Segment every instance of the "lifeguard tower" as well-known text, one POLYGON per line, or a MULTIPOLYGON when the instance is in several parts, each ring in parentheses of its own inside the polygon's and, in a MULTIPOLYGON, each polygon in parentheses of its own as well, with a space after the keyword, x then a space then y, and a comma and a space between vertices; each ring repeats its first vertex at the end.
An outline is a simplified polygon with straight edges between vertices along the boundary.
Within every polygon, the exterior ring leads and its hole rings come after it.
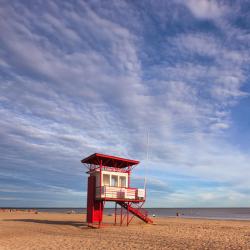
POLYGON ((132 169, 139 164, 139 161, 121 158, 119 157, 96 153, 89 156, 81 161, 88 169, 87 173, 89 174, 88 181, 87 206, 87 223, 92 226, 97 223, 100 227, 102 223, 104 206, 106 201, 115 202, 115 212, 114 225, 118 223, 121 225, 125 222, 128 226, 135 216, 137 217, 146 223, 153 223, 153 221, 149 218, 146 209, 141 209, 146 199, 146 193, 145 189, 134 188, 130 187, 130 177, 132 169), (117 221, 120 217, 120 222, 117 221))

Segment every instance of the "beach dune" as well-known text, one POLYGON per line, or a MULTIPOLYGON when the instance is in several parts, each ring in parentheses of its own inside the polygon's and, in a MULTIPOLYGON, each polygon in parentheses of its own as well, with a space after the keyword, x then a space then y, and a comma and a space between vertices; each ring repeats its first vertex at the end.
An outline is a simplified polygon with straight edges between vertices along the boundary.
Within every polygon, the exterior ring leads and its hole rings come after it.
POLYGON ((92 229, 87 227, 85 223, 85 215, 81 214, 41 213, 36 214, 33 212, 12 212, 6 211, 0 213, 0 250, 15 249, 115 249, 250 249, 250 221, 231 221, 177 218, 155 218, 156 225, 147 225, 135 219, 129 227, 125 226, 112 226, 113 216, 105 216, 104 220, 111 224, 100 229, 92 229))

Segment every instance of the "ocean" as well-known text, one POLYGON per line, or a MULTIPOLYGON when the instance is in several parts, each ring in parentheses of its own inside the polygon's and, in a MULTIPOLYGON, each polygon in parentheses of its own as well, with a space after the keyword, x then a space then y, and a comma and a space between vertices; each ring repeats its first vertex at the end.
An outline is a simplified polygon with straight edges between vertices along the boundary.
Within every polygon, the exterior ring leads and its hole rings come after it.
MULTIPOLYGON (((187 218, 196 218, 217 219, 240 220, 250 220, 250 208, 146 208, 149 215, 157 217, 176 217, 177 212, 180 217, 187 218)), ((76 213, 86 213, 86 208, 38 208, 37 210, 41 212, 62 213, 67 213, 73 211, 76 213)), ((114 213, 114 208, 105 208, 104 214, 109 215, 114 213)))

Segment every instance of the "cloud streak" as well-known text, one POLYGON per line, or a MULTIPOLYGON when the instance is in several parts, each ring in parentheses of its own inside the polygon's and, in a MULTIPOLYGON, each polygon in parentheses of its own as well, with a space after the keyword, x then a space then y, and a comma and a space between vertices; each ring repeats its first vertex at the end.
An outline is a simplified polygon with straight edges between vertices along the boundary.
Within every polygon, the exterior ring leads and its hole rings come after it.
MULTIPOLYGON (((242 142, 236 139, 237 145, 232 141, 232 131, 237 129, 238 120, 233 119, 233 110, 241 105, 241 101, 249 99, 248 69, 249 57, 249 48, 244 28, 235 26, 234 20, 240 15, 240 8, 233 14, 233 7, 221 2, 203 1, 170 2, 162 7, 162 2, 148 3, 144 6, 130 2, 96 5, 90 2, 63 3, 59 2, 47 2, 43 6, 38 3, 30 6, 17 2, 2 4, 0 27, 2 31, 0 57, 0 108, 1 162, 0 175, 13 184, 10 188, 4 186, 3 196, 4 204, 9 204, 6 190, 10 190, 13 198, 20 195, 16 188, 23 187, 23 196, 30 205, 37 191, 37 204, 43 204, 43 194, 51 193, 51 201, 61 192, 60 205, 69 204, 70 193, 79 198, 79 206, 85 206, 80 190, 85 191, 82 184, 84 170, 79 161, 83 157, 94 152, 100 152, 140 159, 143 167, 139 167, 135 175, 143 177, 146 168, 151 192, 148 205, 173 206, 201 205, 192 200, 192 205, 187 199, 196 191, 196 196, 206 204, 219 204, 219 198, 213 194, 218 190, 228 190, 224 205, 237 204, 248 205, 245 190, 249 190, 249 154, 237 146, 242 142), (186 182, 185 187, 178 183, 170 180, 175 175, 198 179, 194 187, 187 188, 192 184, 186 182), (146 139, 146 130, 150 132, 150 163, 145 163, 146 139), (36 182, 40 183, 41 187, 28 194, 27 189, 34 187, 36 182), (167 201, 161 204, 159 199, 165 191, 167 201), (239 194, 240 199, 230 200, 230 194, 239 194), (208 180, 211 184, 208 191, 203 187, 208 180), (27 182, 17 185, 24 177, 27 182), (196 190, 204 190, 204 195, 196 190), (183 16, 183 21, 176 17, 183 16)), ((14 201, 10 204, 19 204, 18 200, 14 201)))

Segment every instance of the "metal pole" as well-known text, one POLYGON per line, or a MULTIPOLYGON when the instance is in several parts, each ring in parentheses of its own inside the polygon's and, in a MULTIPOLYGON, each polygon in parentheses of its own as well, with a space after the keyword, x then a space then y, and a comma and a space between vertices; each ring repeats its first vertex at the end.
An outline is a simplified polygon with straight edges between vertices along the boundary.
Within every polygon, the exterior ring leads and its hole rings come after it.
POLYGON ((146 169, 147 171, 147 167, 149 156, 149 131, 147 131, 147 140, 146 155, 146 160, 145 171, 144 186, 144 190, 146 190, 146 184, 147 180, 146 177, 147 173, 146 169))
POLYGON ((117 202, 115 202, 115 224, 116 226, 117 218, 117 202))
POLYGON ((130 175, 131 173, 129 168, 128 175, 128 189, 130 186, 130 175))
POLYGON ((122 221, 123 217, 122 218, 123 214, 122 216, 123 209, 121 205, 121 207, 120 220, 120 227, 122 225, 122 221))
MULTIPOLYGON (((102 218, 103 214, 102 216, 103 208, 103 204, 101 199, 101 202, 99 204, 99 229, 101 226, 102 222, 102 218)), ((101 198, 102 194, 102 161, 101 159, 100 166, 100 178, 99 182, 100 186, 100 200, 102 197, 101 198)))
POLYGON ((129 206, 129 201, 127 204, 127 227, 129 223, 129 210, 128 212, 129 206))

